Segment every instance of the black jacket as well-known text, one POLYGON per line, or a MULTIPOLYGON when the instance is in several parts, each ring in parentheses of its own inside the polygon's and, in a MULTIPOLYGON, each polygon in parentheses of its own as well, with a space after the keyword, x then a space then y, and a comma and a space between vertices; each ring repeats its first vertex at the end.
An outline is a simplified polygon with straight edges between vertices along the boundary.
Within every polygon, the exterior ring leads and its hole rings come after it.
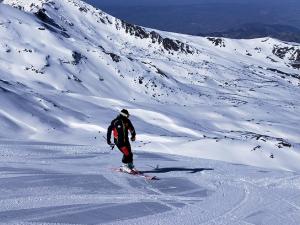
POLYGON ((107 133, 107 140, 108 144, 110 144, 111 136, 112 131, 113 133, 114 139, 114 143, 119 146, 125 146, 130 145, 128 135, 128 131, 130 131, 132 137, 135 137, 136 135, 135 129, 134 128, 130 120, 127 118, 121 115, 120 115, 115 119, 113 120, 108 128, 107 133))

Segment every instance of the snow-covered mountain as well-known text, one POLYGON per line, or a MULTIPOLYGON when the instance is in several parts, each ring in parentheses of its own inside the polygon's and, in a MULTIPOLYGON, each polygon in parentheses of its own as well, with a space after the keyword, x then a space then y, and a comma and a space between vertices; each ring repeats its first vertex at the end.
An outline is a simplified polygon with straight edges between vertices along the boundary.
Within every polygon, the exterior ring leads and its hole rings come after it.
POLYGON ((127 107, 132 115, 132 120, 138 133, 138 141, 134 149, 171 153, 281 169, 300 170, 300 119, 300 45, 268 38, 245 40, 235 40, 220 38, 205 38, 158 31, 133 25, 115 18, 78 0, 3 0, 0 4, 0 122, 1 126, 0 135, 2 139, 48 141, 60 143, 87 144, 96 144, 105 142, 102 138, 110 121, 115 117, 120 109, 127 107))

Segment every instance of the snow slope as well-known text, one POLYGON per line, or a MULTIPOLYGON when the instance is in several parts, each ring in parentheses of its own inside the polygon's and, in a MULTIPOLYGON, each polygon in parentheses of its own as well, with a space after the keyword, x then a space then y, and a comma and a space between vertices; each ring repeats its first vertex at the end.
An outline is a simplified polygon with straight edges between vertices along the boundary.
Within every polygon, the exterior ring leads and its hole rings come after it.
POLYGON ((78 0, 4 0, 0 5, 0 99, 1 103, 0 116, 0 136, 2 140, 32 140, 62 143, 87 144, 101 144, 105 142, 102 138, 110 121, 115 117, 120 109, 128 108, 132 115, 132 120, 138 133, 138 140, 134 148, 138 150, 168 153, 219 160, 271 168, 299 171, 300 167, 299 140, 300 131, 299 120, 299 84, 300 46, 269 38, 246 40, 235 40, 215 38, 204 38, 157 31, 132 25, 113 17, 78 0))
POLYGON ((106 146, 92 147, 43 143, 11 142, 7 141, 0 144, 1 151, 0 158, 0 224, 7 225, 51 225, 83 224, 94 225, 99 224, 142 225, 172 225, 176 224, 193 225, 207 224, 212 225, 271 225, 298 225, 300 221, 300 172, 289 172, 272 170, 236 164, 178 156, 145 152, 140 151, 135 154, 136 165, 147 174, 157 175, 160 179, 155 181, 146 181, 142 178, 110 171, 112 167, 118 167, 121 156, 117 151, 104 150, 106 146))

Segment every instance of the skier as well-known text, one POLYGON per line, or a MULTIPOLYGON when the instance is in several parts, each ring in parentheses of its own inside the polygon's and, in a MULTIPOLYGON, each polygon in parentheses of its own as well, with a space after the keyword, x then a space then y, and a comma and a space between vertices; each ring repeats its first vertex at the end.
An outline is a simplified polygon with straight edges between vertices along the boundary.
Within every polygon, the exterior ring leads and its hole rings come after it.
POLYGON ((114 143, 123 154, 123 158, 122 159, 123 165, 120 169, 124 171, 129 173, 133 173, 137 172, 134 167, 133 160, 133 155, 132 153, 128 135, 128 130, 130 131, 131 135, 131 141, 135 141, 136 137, 136 133, 134 128, 130 120, 129 119, 129 114, 128 110, 124 109, 122 109, 117 117, 113 120, 108 128, 107 133, 107 144, 112 145, 111 140, 111 133, 113 132, 114 139, 114 143))

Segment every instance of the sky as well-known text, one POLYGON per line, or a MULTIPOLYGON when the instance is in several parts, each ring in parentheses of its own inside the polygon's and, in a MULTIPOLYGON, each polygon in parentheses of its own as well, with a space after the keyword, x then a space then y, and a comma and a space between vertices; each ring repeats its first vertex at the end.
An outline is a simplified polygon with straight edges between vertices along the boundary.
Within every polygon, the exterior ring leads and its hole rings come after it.
POLYGON ((208 0, 153 0, 85 0, 90 4, 116 17, 141 26, 180 33, 193 34, 193 35, 225 31, 234 28, 240 27, 245 24, 254 23, 277 24, 293 26, 300 29, 300 0, 208 0))
POLYGON ((197 3, 200 1, 202 2, 204 0, 184 0, 186 1, 178 0, 162 0, 164 1, 158 0, 125 0, 86 0, 86 2, 88 2, 92 4, 103 6, 103 5, 114 6, 120 6, 131 5, 137 6, 137 5, 141 6, 141 5, 145 6, 154 5, 183 5, 197 3))
POLYGON ((218 32, 242 26, 243 24, 254 23, 276 24, 287 25, 300 28, 300 0, 208 0, 147 0, 84 0, 87 2, 118 18, 123 19, 131 23, 161 30, 177 32, 181 33, 194 34, 214 32, 218 32))
POLYGON ((213 3, 237 3, 253 4, 261 2, 270 3, 285 3, 289 2, 289 3, 293 2, 297 3, 299 1, 297 0, 245 0, 183 0, 151 0, 100 0, 86 0, 88 3, 101 6, 105 5, 108 6, 139 6, 147 6, 151 5, 151 6, 172 5, 188 5, 192 4, 213 3))

